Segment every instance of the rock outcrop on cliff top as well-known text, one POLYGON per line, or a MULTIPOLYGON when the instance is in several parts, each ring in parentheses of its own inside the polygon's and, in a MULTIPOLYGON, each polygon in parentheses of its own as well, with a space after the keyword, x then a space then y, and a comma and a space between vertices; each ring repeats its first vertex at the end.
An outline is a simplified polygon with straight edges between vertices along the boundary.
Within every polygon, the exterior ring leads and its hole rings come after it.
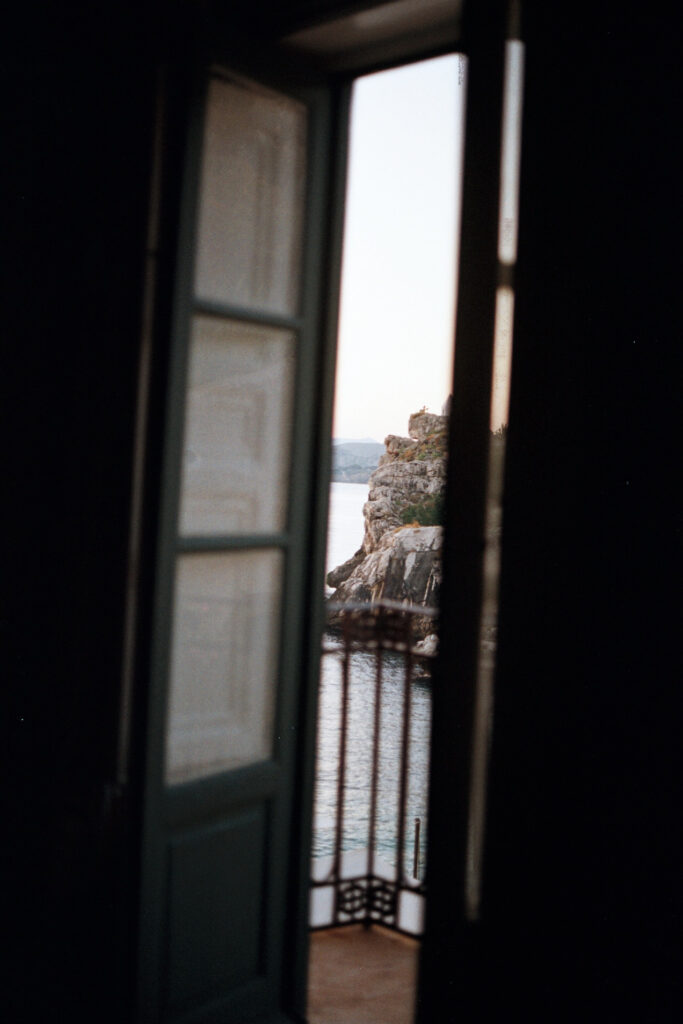
MULTIPOLYGON (((330 600, 334 603, 367 602, 385 599, 437 610, 441 577, 442 528, 440 524, 445 475, 446 436, 447 418, 422 411, 409 417, 408 437, 389 435, 385 440, 386 451, 369 481, 368 499, 364 506, 365 531, 361 548, 346 562, 332 570, 327 577, 328 586, 336 589, 330 600)), ((426 616, 416 623, 416 633, 423 637, 434 631, 434 621, 426 616)), ((329 624, 335 626, 335 617, 332 613, 329 624)))

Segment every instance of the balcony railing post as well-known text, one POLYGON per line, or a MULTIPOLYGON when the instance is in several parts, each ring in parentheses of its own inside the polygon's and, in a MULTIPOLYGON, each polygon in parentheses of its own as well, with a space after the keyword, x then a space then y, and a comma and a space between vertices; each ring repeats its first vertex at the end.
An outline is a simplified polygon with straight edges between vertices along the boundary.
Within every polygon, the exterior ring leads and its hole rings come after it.
POLYGON ((375 872, 377 799, 379 766, 380 734, 381 718, 381 698, 383 674, 383 649, 381 641, 381 608, 375 615, 375 621, 380 621, 375 659, 375 684, 371 787, 368 837, 367 876, 366 925, 371 924, 371 887, 375 872))
POLYGON ((334 923, 339 924, 339 886, 342 876, 342 851, 343 841, 346 756, 348 724, 350 669, 350 646, 348 622, 344 621, 344 642, 342 660, 342 683, 341 706, 340 741, 339 766, 337 784, 337 792, 334 859, 332 876, 335 882, 334 895, 334 923))
POLYGON ((419 855, 420 833, 420 826, 421 822, 420 817, 415 817, 414 822, 415 826, 414 845, 413 868, 413 879, 419 880, 419 855))
POLYGON ((408 618, 405 625, 405 658, 402 731, 401 740, 400 785, 398 810, 399 816, 398 825, 396 882, 400 885, 405 876, 404 867, 405 822, 407 795, 407 778, 410 736, 411 693, 412 673, 412 622, 408 618))

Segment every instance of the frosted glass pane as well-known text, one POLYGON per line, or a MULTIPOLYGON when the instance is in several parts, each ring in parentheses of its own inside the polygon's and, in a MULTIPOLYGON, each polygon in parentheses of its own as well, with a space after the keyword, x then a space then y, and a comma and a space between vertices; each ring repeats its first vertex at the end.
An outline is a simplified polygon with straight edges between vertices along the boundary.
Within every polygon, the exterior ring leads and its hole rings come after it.
POLYGON ((182 534, 237 533, 281 530, 285 525, 287 501, 295 361, 295 341, 292 332, 200 316, 195 320, 191 344, 186 405, 180 515, 180 529, 182 534))
POLYGON ((272 550, 183 555, 177 561, 170 676, 170 714, 167 737, 166 780, 171 783, 207 776, 226 769, 262 760, 271 755, 276 686, 282 567, 282 552, 272 550))
POLYGON ((195 286, 197 297, 283 314, 295 314, 297 306, 304 203, 306 144, 306 108, 296 101, 247 83, 212 79, 209 89, 201 178, 195 286))

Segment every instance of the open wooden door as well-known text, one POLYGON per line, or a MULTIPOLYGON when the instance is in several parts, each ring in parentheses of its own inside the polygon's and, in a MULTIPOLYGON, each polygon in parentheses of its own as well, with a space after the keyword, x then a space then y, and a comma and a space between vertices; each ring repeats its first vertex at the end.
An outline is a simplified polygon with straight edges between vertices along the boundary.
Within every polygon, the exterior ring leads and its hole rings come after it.
MULTIPOLYGON (((310 596, 311 559, 325 545, 313 523, 316 451, 321 405, 332 386, 323 387, 325 319, 321 301, 332 124, 326 90, 293 96, 214 64, 206 71, 190 119, 180 234, 159 533, 147 751, 139 970, 139 1019, 143 1021, 231 1021, 295 1019, 282 1008, 291 1001, 292 977, 286 976, 297 924, 288 911, 296 885, 298 836, 291 834, 297 775, 307 745, 305 705, 311 703, 306 638, 319 595, 310 596)), ((308 907, 297 899, 304 924, 308 907)))

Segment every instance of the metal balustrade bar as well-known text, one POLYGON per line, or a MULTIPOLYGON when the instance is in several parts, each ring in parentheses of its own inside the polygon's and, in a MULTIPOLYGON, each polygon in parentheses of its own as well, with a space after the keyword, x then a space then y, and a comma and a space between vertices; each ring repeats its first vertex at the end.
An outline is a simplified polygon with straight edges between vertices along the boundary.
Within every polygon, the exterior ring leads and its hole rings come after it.
MULTIPOLYGON (((375 923, 412 936, 421 934, 425 887, 419 876, 419 843, 423 815, 414 818, 415 836, 411 851, 408 822, 412 759, 419 754, 423 769, 423 797, 425 809, 429 735, 411 735, 415 684, 422 683, 422 700, 427 691, 431 711, 431 693, 426 684, 433 655, 417 645, 414 625, 417 619, 436 619, 436 611, 384 601, 366 605, 331 606, 336 624, 323 645, 323 662, 336 659, 340 671, 338 721, 330 728, 338 738, 334 815, 332 853, 312 861, 310 926, 314 930, 361 923, 368 927, 375 923), (358 694, 359 681, 354 678, 354 659, 359 653, 372 660, 372 679, 365 663, 373 699, 365 703, 363 716, 351 714, 352 691, 358 694), (367 802, 367 821, 362 836, 358 830, 349 843, 346 834, 346 802, 349 795, 367 802), (387 751, 387 737, 382 735, 385 714, 395 716, 397 703, 401 720, 395 723, 397 742, 387 751), (359 787, 358 747, 363 739, 368 750, 369 771, 359 787), (384 828, 384 850, 387 830, 394 837, 393 864, 383 858, 380 832, 384 828), (395 813, 386 797, 387 778, 396 791, 395 813), (393 687, 393 707, 387 708, 388 687, 393 687)), ((318 773, 321 768, 319 729, 318 773)))

